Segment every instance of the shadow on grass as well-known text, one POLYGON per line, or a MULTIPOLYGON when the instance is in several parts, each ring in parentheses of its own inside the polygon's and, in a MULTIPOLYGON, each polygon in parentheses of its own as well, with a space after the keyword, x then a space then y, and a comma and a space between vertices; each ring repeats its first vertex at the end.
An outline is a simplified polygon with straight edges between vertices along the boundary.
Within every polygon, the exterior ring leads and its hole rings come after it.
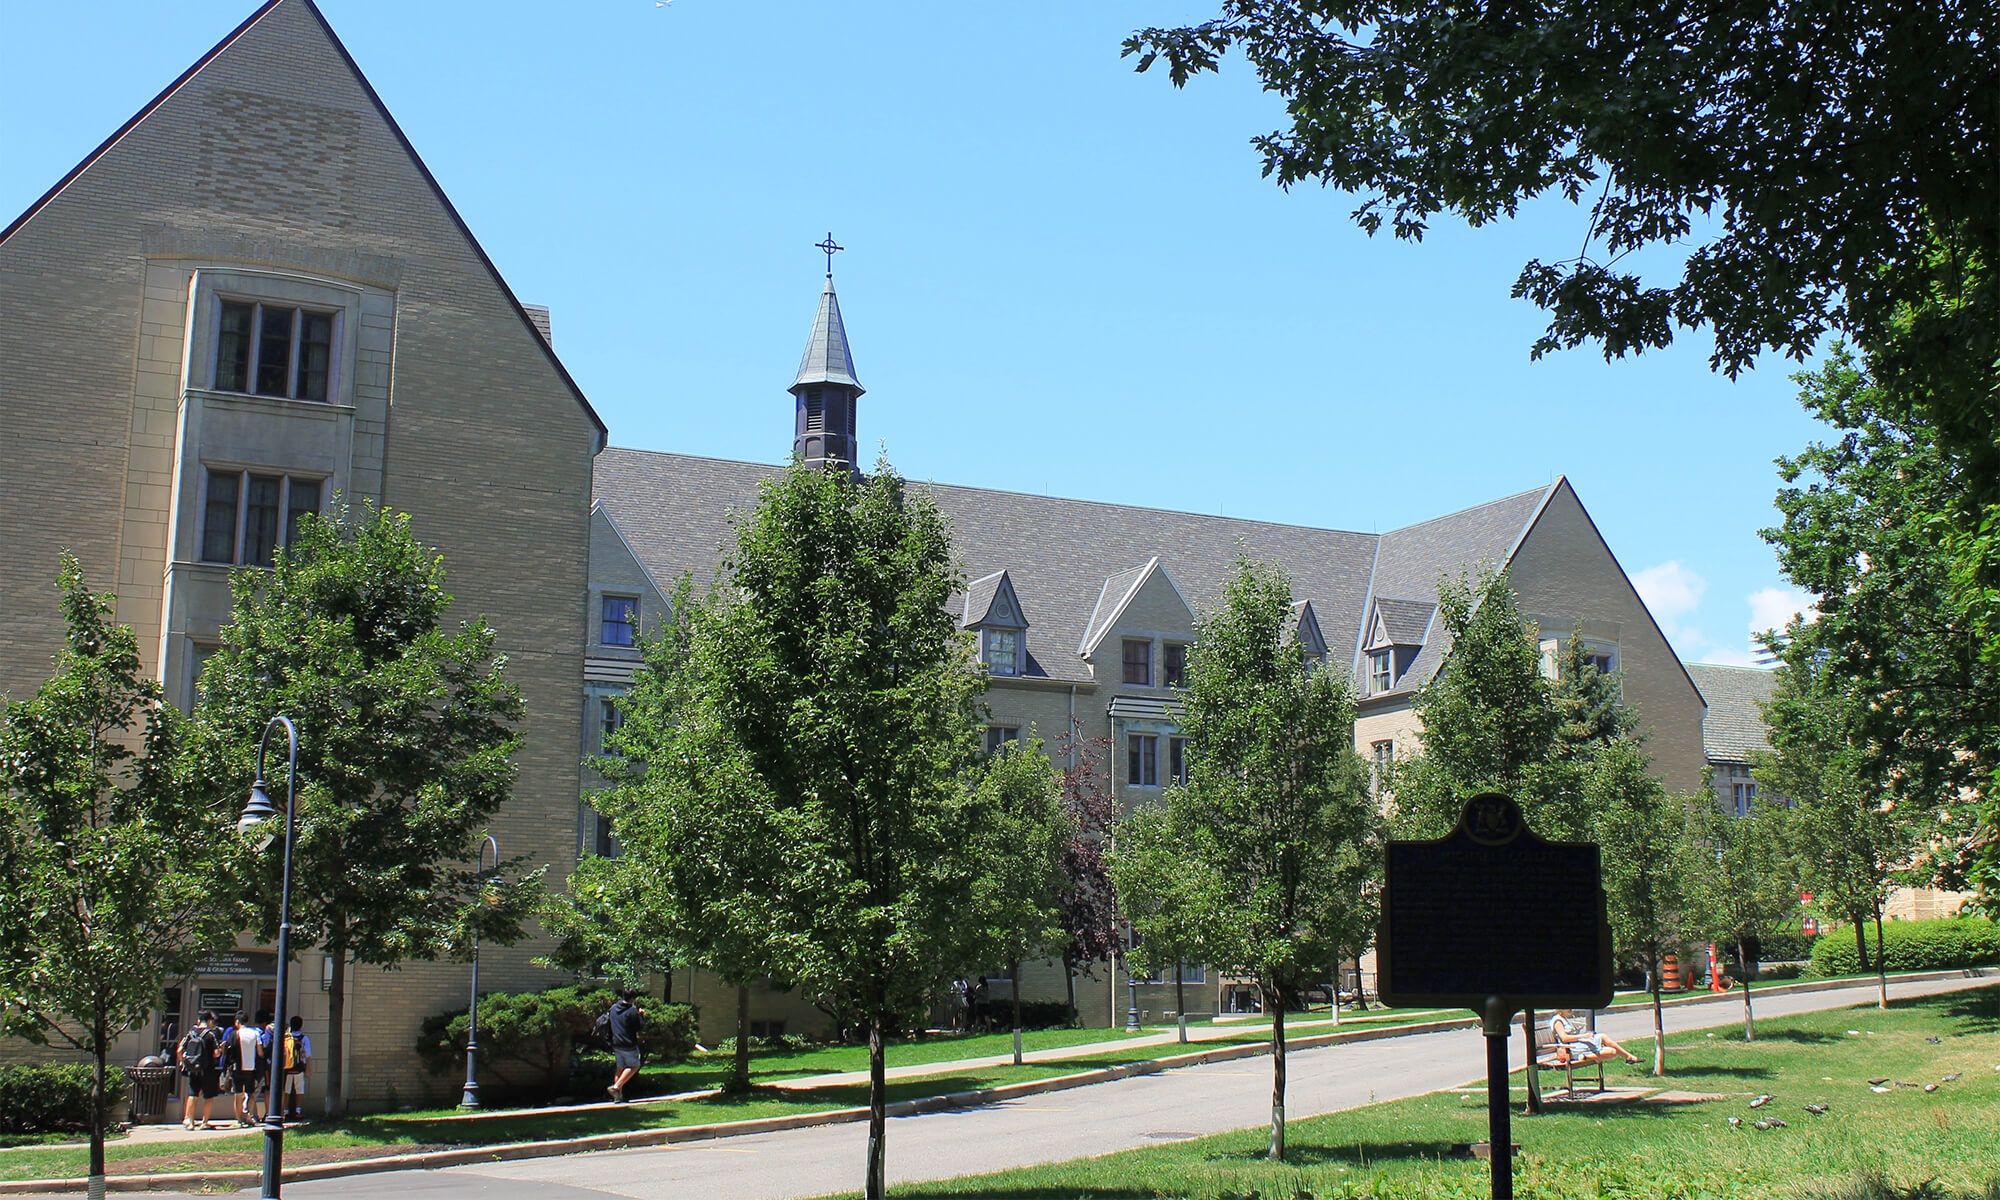
POLYGON ((1616 1086, 1663 1088, 1683 1087, 1704 1077, 1721 1077, 1733 1079, 1765 1079, 1774 1075, 1771 1067, 1759 1065, 1744 1065, 1696 1064, 1683 1061, 1672 1065, 1677 1068, 1662 1076, 1647 1075, 1607 1076, 1607 1083, 1616 1086))
POLYGON ((1774 1030, 1760 1031, 1757 1038, 1761 1041, 1784 1042, 1796 1044, 1814 1045, 1846 1041, 1844 1037, 1830 1032, 1792 1028, 1783 1028, 1774 1030))
POLYGON ((1152 1189, 1078 1186, 1023 1187, 1018 1185, 1006 1185, 989 1188, 961 1188, 947 1192, 930 1190, 924 1185, 890 1188, 891 1194, 901 1200, 1028 1200, 1156 1200, 1160 1193, 1152 1189))
POLYGON ((1974 992, 1954 994, 1944 1011, 1945 1015, 1961 1023, 1961 1027, 1954 1032, 1964 1035, 2000 1032, 2000 989, 1984 988, 1974 992))
MULTIPOLYGON (((1291 1166, 1348 1165, 1362 1166, 1385 1161, 1435 1161, 1452 1159, 1472 1161, 1464 1155, 1452 1155, 1453 1143, 1436 1140, 1386 1143, 1360 1142, 1332 1145, 1310 1144, 1292 1140, 1287 1145, 1284 1163, 1291 1166)), ((1240 1151, 1224 1151, 1204 1155, 1204 1161, 1214 1163, 1271 1164, 1263 1149, 1248 1148, 1240 1151)))

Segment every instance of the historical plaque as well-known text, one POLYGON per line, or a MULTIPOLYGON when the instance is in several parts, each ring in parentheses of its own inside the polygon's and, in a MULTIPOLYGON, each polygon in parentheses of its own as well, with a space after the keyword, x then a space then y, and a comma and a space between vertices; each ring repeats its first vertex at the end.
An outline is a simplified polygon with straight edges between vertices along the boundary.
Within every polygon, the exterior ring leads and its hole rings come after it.
POLYGON ((1529 831, 1515 802, 1502 794, 1488 793, 1469 799, 1454 832, 1436 841, 1391 841, 1388 846, 1378 954, 1382 998, 1395 1007, 1468 1007, 1488 1017, 1494 999, 1505 1004, 1499 1020, 1522 1008, 1603 1007, 1612 999, 1611 934, 1602 887, 1599 847, 1595 844, 1550 842, 1529 831))

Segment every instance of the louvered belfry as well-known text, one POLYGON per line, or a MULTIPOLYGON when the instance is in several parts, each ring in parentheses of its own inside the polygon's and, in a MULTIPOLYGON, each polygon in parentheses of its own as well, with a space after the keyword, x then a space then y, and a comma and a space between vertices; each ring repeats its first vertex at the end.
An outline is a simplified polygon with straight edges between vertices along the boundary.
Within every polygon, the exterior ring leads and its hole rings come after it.
POLYGON ((857 378, 830 271, 824 286, 813 328, 795 383, 789 389, 796 401, 794 454, 810 465, 858 470, 856 426, 856 400, 864 391, 857 378))

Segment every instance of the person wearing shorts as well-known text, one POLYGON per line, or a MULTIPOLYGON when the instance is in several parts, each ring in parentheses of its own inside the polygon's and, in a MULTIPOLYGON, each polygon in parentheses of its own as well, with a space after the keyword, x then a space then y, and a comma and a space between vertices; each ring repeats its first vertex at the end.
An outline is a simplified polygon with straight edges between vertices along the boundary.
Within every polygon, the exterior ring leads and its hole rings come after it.
POLYGON ((302 1016, 292 1016, 282 1044, 286 1049, 279 1052, 288 1055, 283 1060, 283 1093, 279 1101, 284 1118, 289 1121, 302 1121, 304 1096, 312 1067, 312 1051, 309 1035, 304 1033, 302 1016))
POLYGON ((212 1011, 203 1010, 198 1016, 194 1027, 177 1050, 181 1070, 188 1083, 188 1095, 183 1105, 183 1127, 191 1131, 197 1127, 197 1100, 200 1106, 199 1122, 202 1129, 213 1129, 212 1112, 214 1101, 221 1093, 221 1075, 218 1058, 220 1045, 215 1036, 216 1017, 212 1011))
POLYGON ((236 1015, 234 1026, 227 1034, 225 1057, 235 1101, 236 1118, 239 1124, 246 1127, 256 1124, 255 1101, 260 1079, 260 1041, 257 1028, 239 1011, 236 1015))
POLYGON ((1562 1009, 1551 1019, 1551 1032, 1561 1046, 1569 1048, 1571 1054, 1580 1057, 1596 1057, 1608 1052, 1623 1056, 1628 1063, 1638 1063, 1638 1059, 1623 1047, 1600 1032, 1590 1030, 1578 1024, 1572 1010, 1562 1009))
POLYGON ((641 1065, 643 1057, 640 1036, 645 1016, 644 1011, 633 1004, 638 992, 626 987, 608 1010, 610 1040, 615 1059, 616 1075, 607 1090, 614 1101, 621 1103, 625 1100, 625 1090, 641 1065))

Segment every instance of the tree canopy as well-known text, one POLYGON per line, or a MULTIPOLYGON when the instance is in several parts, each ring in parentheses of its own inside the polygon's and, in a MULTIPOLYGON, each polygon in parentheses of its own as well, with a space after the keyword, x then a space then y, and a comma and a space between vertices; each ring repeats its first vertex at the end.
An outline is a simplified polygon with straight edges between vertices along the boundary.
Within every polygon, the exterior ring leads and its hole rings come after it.
POLYGON ((1154 916, 1174 952, 1197 951, 1219 969, 1254 977, 1273 1020, 1273 1100, 1270 1157, 1283 1158, 1285 1074, 1283 1009, 1288 991, 1327 975, 1339 954, 1365 942, 1374 917, 1381 862, 1381 822, 1364 763, 1352 748, 1354 710, 1347 680, 1337 672, 1313 668, 1292 633, 1290 580, 1274 566, 1242 561, 1220 607, 1199 617, 1188 667, 1180 729, 1188 741, 1188 781, 1168 790, 1160 808, 1139 813, 1120 827, 1111 868, 1137 922, 1154 916))
POLYGON ((1713 330, 1715 366, 1735 374, 1769 347, 1803 358, 1828 329, 1882 341, 1898 312, 1946 279, 1938 258, 2000 266, 2000 105, 2000 59, 1990 4, 1827 0, 1651 6, 1608 0, 1558 0, 1544 4, 1436 4, 1414 0, 1223 0, 1216 18, 1186 27, 1140 29, 1124 43, 1142 72, 1163 61, 1177 86, 1240 49, 1267 89, 1284 98, 1291 126, 1253 139, 1267 174, 1286 187, 1306 180, 1361 194, 1357 223, 1416 240, 1441 212, 1481 226, 1546 193, 1589 208, 1579 248, 1563 246, 1525 265, 1514 289, 1551 313, 1536 353, 1593 339, 1609 357, 1670 343, 1676 326, 1713 330), (1648 246, 1690 246, 1675 280, 1643 279, 1629 255, 1648 246))
MULTIPOLYGON (((450 603, 441 558, 415 540, 408 516, 370 506, 357 515, 305 516, 269 571, 248 568, 233 573, 234 610, 221 647, 203 668, 196 711, 208 777, 234 795, 247 795, 266 723, 276 713, 290 716, 299 730, 297 833, 292 880, 293 946, 320 946, 333 960, 327 1062, 329 1112, 340 1110, 347 969, 350 961, 385 966, 464 953, 474 932, 493 943, 517 940, 540 892, 540 871, 523 872, 521 858, 503 863, 500 873, 479 870, 475 844, 511 793, 522 701, 493 652, 494 633, 481 617, 444 629, 450 603)), ((262 933, 275 937, 282 855, 265 854, 258 871, 262 933)), ((276 803, 286 784, 279 773, 265 780, 276 803)))
POLYGON ((99 1191, 104 1173, 105 1071, 114 1040, 142 1024, 159 1002, 161 980, 188 972, 200 956, 229 946, 245 917, 235 865, 234 811, 218 803, 190 772, 179 712, 164 704, 159 683, 144 677, 134 630, 112 623, 113 599, 88 590, 78 560, 65 554, 59 577, 67 633, 52 677, 27 699, 7 705, 0 715, 0 878, 7 880, 7 902, 0 906, 0 1029, 31 1042, 65 1045, 93 1059, 90 1170, 99 1191))

